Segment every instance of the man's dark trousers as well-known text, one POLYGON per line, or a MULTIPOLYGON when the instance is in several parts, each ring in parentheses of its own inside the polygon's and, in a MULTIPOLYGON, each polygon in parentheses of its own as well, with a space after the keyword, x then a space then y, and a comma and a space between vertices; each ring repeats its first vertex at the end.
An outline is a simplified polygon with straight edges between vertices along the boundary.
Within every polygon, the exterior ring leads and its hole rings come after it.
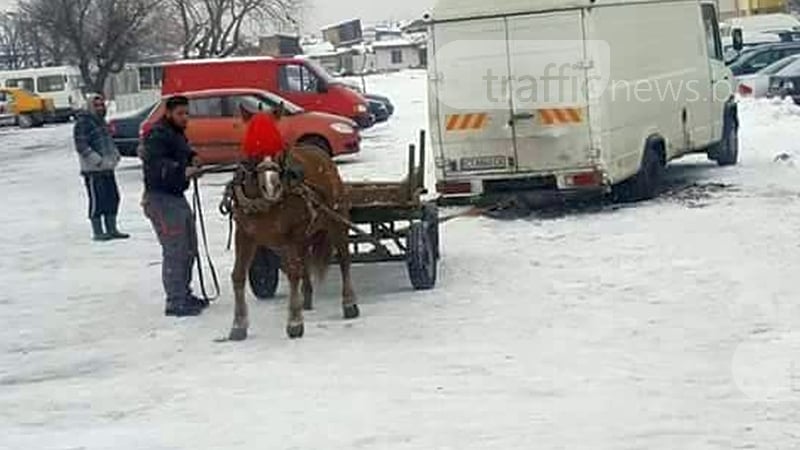
POLYGON ((120 196, 116 180, 114 171, 108 170, 109 171, 89 172, 83 174, 89 201, 89 218, 93 220, 99 220, 106 216, 117 216, 120 202, 120 196))
POLYGON ((191 294, 191 285, 194 262, 198 254, 197 239, 193 214, 185 197, 153 192, 146 193, 144 205, 145 212, 152 224, 162 248, 163 257, 162 274, 163 283, 168 302, 183 303, 191 294))

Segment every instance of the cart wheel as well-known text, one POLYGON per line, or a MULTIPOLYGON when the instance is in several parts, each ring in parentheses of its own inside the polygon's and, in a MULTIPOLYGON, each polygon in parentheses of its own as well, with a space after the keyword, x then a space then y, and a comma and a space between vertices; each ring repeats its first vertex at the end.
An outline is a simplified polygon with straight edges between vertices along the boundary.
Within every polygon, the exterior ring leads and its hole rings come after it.
POLYGON ((250 286, 253 293, 259 300, 266 300, 274 298, 279 282, 280 257, 270 250, 262 247, 258 249, 257 253, 249 270, 249 276, 250 286))
POLYGON ((441 256, 440 247, 439 212, 438 207, 435 203, 431 202, 423 205, 422 220, 427 230, 437 261, 441 256))
POLYGON ((438 263, 435 250, 428 231, 423 223, 418 222, 412 224, 409 230, 407 248, 407 267, 412 286, 417 290, 426 290, 431 289, 435 286, 437 279, 437 267, 438 263))

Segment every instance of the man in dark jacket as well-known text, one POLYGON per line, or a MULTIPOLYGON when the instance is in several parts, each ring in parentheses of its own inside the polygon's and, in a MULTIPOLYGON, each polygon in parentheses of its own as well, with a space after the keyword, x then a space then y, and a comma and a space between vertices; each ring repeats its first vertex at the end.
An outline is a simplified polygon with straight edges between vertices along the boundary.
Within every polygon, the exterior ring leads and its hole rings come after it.
POLYGON ((176 96, 166 100, 165 116, 155 124, 144 140, 141 156, 143 161, 145 192, 142 204, 146 215, 150 220, 162 247, 163 258, 162 269, 162 279, 167 298, 166 315, 179 317, 199 315, 208 303, 192 294, 191 287, 193 266, 197 255, 197 240, 193 214, 184 194, 190 184, 189 180, 199 171, 193 162, 196 155, 189 145, 184 133, 188 120, 188 98, 176 96))
POLYGON ((75 127, 73 131, 75 147, 80 159, 81 172, 84 178, 88 194, 89 204, 89 215, 95 241, 108 241, 114 239, 125 239, 130 236, 120 232, 117 227, 117 215, 120 201, 120 197, 114 171, 119 163, 120 155, 109 132, 105 118, 106 114, 105 99, 101 94, 89 94, 87 98, 86 109, 77 114, 75 127))

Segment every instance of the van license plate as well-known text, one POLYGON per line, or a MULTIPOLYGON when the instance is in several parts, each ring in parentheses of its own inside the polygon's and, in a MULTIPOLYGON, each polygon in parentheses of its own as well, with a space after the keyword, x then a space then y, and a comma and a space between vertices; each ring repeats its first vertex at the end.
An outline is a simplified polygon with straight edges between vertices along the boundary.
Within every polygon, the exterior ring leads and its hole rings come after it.
POLYGON ((508 159, 504 156, 485 156, 481 157, 461 158, 460 165, 461 171, 476 171, 481 170, 504 169, 508 166, 508 159))

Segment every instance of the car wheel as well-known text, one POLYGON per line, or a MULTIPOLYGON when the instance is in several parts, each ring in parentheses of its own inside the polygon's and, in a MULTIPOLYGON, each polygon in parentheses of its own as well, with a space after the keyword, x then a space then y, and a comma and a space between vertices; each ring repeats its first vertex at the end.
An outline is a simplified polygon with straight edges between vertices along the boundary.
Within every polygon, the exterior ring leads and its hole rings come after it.
POLYGON ((311 136, 302 138, 298 142, 298 144, 303 145, 316 147, 327 154, 332 157, 333 153, 331 147, 328 142, 324 138, 317 136, 311 136))

